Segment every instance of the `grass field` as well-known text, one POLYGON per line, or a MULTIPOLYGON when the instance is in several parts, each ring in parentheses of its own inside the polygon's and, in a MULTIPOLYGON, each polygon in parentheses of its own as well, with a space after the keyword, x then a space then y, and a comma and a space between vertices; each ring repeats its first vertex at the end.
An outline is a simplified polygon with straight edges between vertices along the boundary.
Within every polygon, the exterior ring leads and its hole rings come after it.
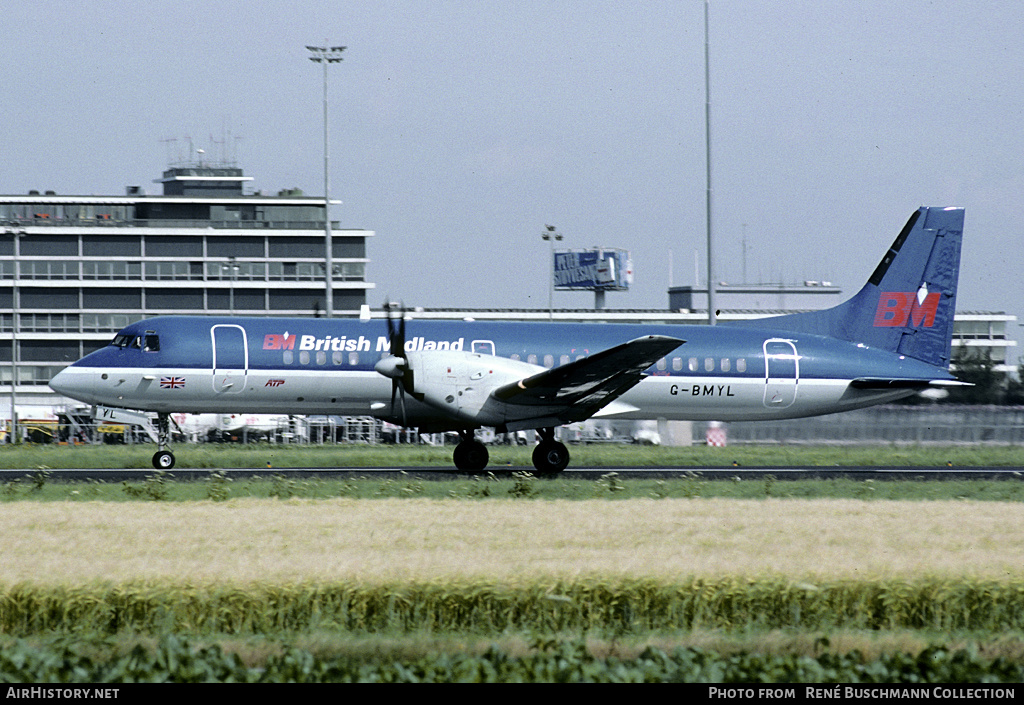
MULTIPOLYGON (((1024 662, 1024 484, 1018 480, 961 482, 705 481, 694 475, 666 481, 536 479, 526 476, 435 481, 354 479, 324 482, 236 477, 186 483, 153 473, 146 482, 106 485, 53 483, 39 470, 35 478, 7 484, 0 493, 0 645, 0 653, 78 643, 75 649, 127 655, 139 644, 156 652, 183 648, 163 641, 172 635, 223 648, 260 668, 277 658, 306 659, 288 650, 377 664, 484 653, 493 647, 509 655, 547 654, 586 665, 599 656, 638 657, 647 649, 697 648, 729 659, 741 652, 781 658, 823 658, 828 652, 858 660, 893 653, 938 662, 930 649, 967 649, 975 680, 996 659, 1020 679, 1024 662)), ((981 465, 1014 465, 1019 457, 1014 449, 977 450, 875 448, 869 463, 866 450, 745 449, 744 463, 814 465, 855 457, 855 464, 944 464, 936 458, 983 459, 981 465)), ((45 449, 12 449, 5 461, 25 452, 96 458, 123 457, 124 449, 45 449)), ((207 457, 259 467, 248 454, 266 449, 213 448, 207 457)), ((700 465, 720 449, 691 448, 691 460, 700 465)), ((364 449, 368 458, 395 458, 395 448, 364 449)), ((320 459, 337 457, 339 448, 311 449, 320 459)), ((48 466, 35 454, 24 467, 48 466)), ((146 461, 153 447, 140 446, 146 461)))
MULTIPOLYGON (((667 466, 671 467, 738 466, 939 466, 974 467, 981 466, 1024 467, 1024 446, 906 446, 900 445, 846 446, 735 446, 720 448, 697 445, 684 447, 614 445, 571 445, 572 466, 620 467, 667 466)), ((180 444, 173 447, 179 468, 262 468, 327 467, 338 468, 427 466, 452 467, 452 447, 432 447, 424 445, 280 445, 180 444)), ((149 444, 114 446, 0 445, 0 469, 67 468, 127 468, 150 469, 155 446, 149 444)), ((531 468, 532 446, 491 446, 491 467, 515 466, 531 468)))
POLYGON ((357 500, 294 500, 248 499, 219 502, 14 502, 0 505, 0 572, 5 582, 67 583, 163 580, 189 583, 308 582, 350 582, 376 584, 452 579, 511 582, 584 577, 655 579, 661 582, 729 576, 789 576, 795 580, 903 578, 908 579, 949 576, 1024 579, 1024 502, 807 500, 643 499, 617 501, 496 499, 488 501, 403 499, 357 500))

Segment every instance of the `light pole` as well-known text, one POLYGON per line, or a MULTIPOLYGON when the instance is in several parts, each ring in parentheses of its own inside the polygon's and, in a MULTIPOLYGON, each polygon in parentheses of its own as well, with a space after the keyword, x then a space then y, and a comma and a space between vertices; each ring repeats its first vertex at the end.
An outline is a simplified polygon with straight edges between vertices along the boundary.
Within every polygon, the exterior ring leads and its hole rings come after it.
POLYGON ((324 136, 325 245, 325 292, 326 300, 325 311, 328 318, 333 317, 333 287, 332 276, 333 264, 329 185, 329 152, 328 129, 328 75, 327 68, 328 64, 342 62, 341 54, 347 48, 343 46, 328 47, 312 46, 305 46, 310 53, 309 60, 323 65, 323 114, 324 136))
POLYGON ((706 143, 706 220, 707 242, 707 273, 708 295, 708 323, 715 326, 717 322, 714 276, 712 237, 712 194, 711 135, 711 104, 710 91, 709 44, 709 0, 705 0, 704 18, 705 50, 705 85, 706 101, 705 105, 706 143))
POLYGON ((13 266, 12 289, 12 352, 11 387, 10 397, 11 401, 11 412, 10 435, 8 439, 9 445, 17 442, 18 436, 16 412, 16 387, 18 380, 19 345, 18 341, 19 317, 19 291, 18 286, 20 274, 19 258, 20 254, 20 238, 27 233, 23 231, 8 231, 13 240, 13 266))
POLYGON ((221 266, 223 272, 225 271, 229 273, 231 283, 229 290, 229 311, 232 316, 234 315, 234 291, 235 283, 240 268, 236 261, 236 256, 229 256, 228 260, 228 264, 221 266))
POLYGON ((550 242, 550 250, 551 276, 549 280, 549 320, 553 320, 553 300, 554 278, 555 269, 554 262, 554 242, 563 240, 563 236, 557 232, 555 226, 546 225, 546 230, 542 234, 542 239, 550 242))

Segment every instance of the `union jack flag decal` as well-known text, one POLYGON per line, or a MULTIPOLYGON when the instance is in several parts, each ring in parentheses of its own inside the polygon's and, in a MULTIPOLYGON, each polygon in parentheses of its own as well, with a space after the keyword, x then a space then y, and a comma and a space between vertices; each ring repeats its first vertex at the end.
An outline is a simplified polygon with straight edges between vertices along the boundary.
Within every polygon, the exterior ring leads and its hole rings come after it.
POLYGON ((174 376, 169 377, 162 377, 160 381, 160 388, 172 389, 183 388, 185 385, 185 378, 174 376))

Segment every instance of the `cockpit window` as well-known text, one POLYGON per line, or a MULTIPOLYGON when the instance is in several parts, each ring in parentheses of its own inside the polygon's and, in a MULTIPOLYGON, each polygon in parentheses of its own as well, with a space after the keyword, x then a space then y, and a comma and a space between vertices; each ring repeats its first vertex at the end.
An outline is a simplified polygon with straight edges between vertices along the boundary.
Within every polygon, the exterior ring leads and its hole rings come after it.
POLYGON ((160 350, 159 336, 151 331, 147 331, 145 335, 125 334, 119 334, 111 341, 111 345, 123 349, 143 350, 147 352, 155 352, 160 350))

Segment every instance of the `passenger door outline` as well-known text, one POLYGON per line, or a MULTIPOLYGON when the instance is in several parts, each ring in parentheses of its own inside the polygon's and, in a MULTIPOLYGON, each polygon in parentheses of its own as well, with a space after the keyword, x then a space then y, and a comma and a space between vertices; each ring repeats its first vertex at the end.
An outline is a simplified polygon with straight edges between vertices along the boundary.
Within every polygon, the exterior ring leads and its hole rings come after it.
POLYGON ((237 394, 243 392, 246 386, 248 367, 248 348, 246 331, 242 326, 234 324, 217 324, 211 327, 213 386, 215 392, 227 394, 237 394))
POLYGON ((765 363, 765 389, 763 401, 764 406, 771 409, 786 409, 796 401, 799 378, 799 357, 794 342, 787 339, 773 338, 764 341, 763 348, 765 363))

